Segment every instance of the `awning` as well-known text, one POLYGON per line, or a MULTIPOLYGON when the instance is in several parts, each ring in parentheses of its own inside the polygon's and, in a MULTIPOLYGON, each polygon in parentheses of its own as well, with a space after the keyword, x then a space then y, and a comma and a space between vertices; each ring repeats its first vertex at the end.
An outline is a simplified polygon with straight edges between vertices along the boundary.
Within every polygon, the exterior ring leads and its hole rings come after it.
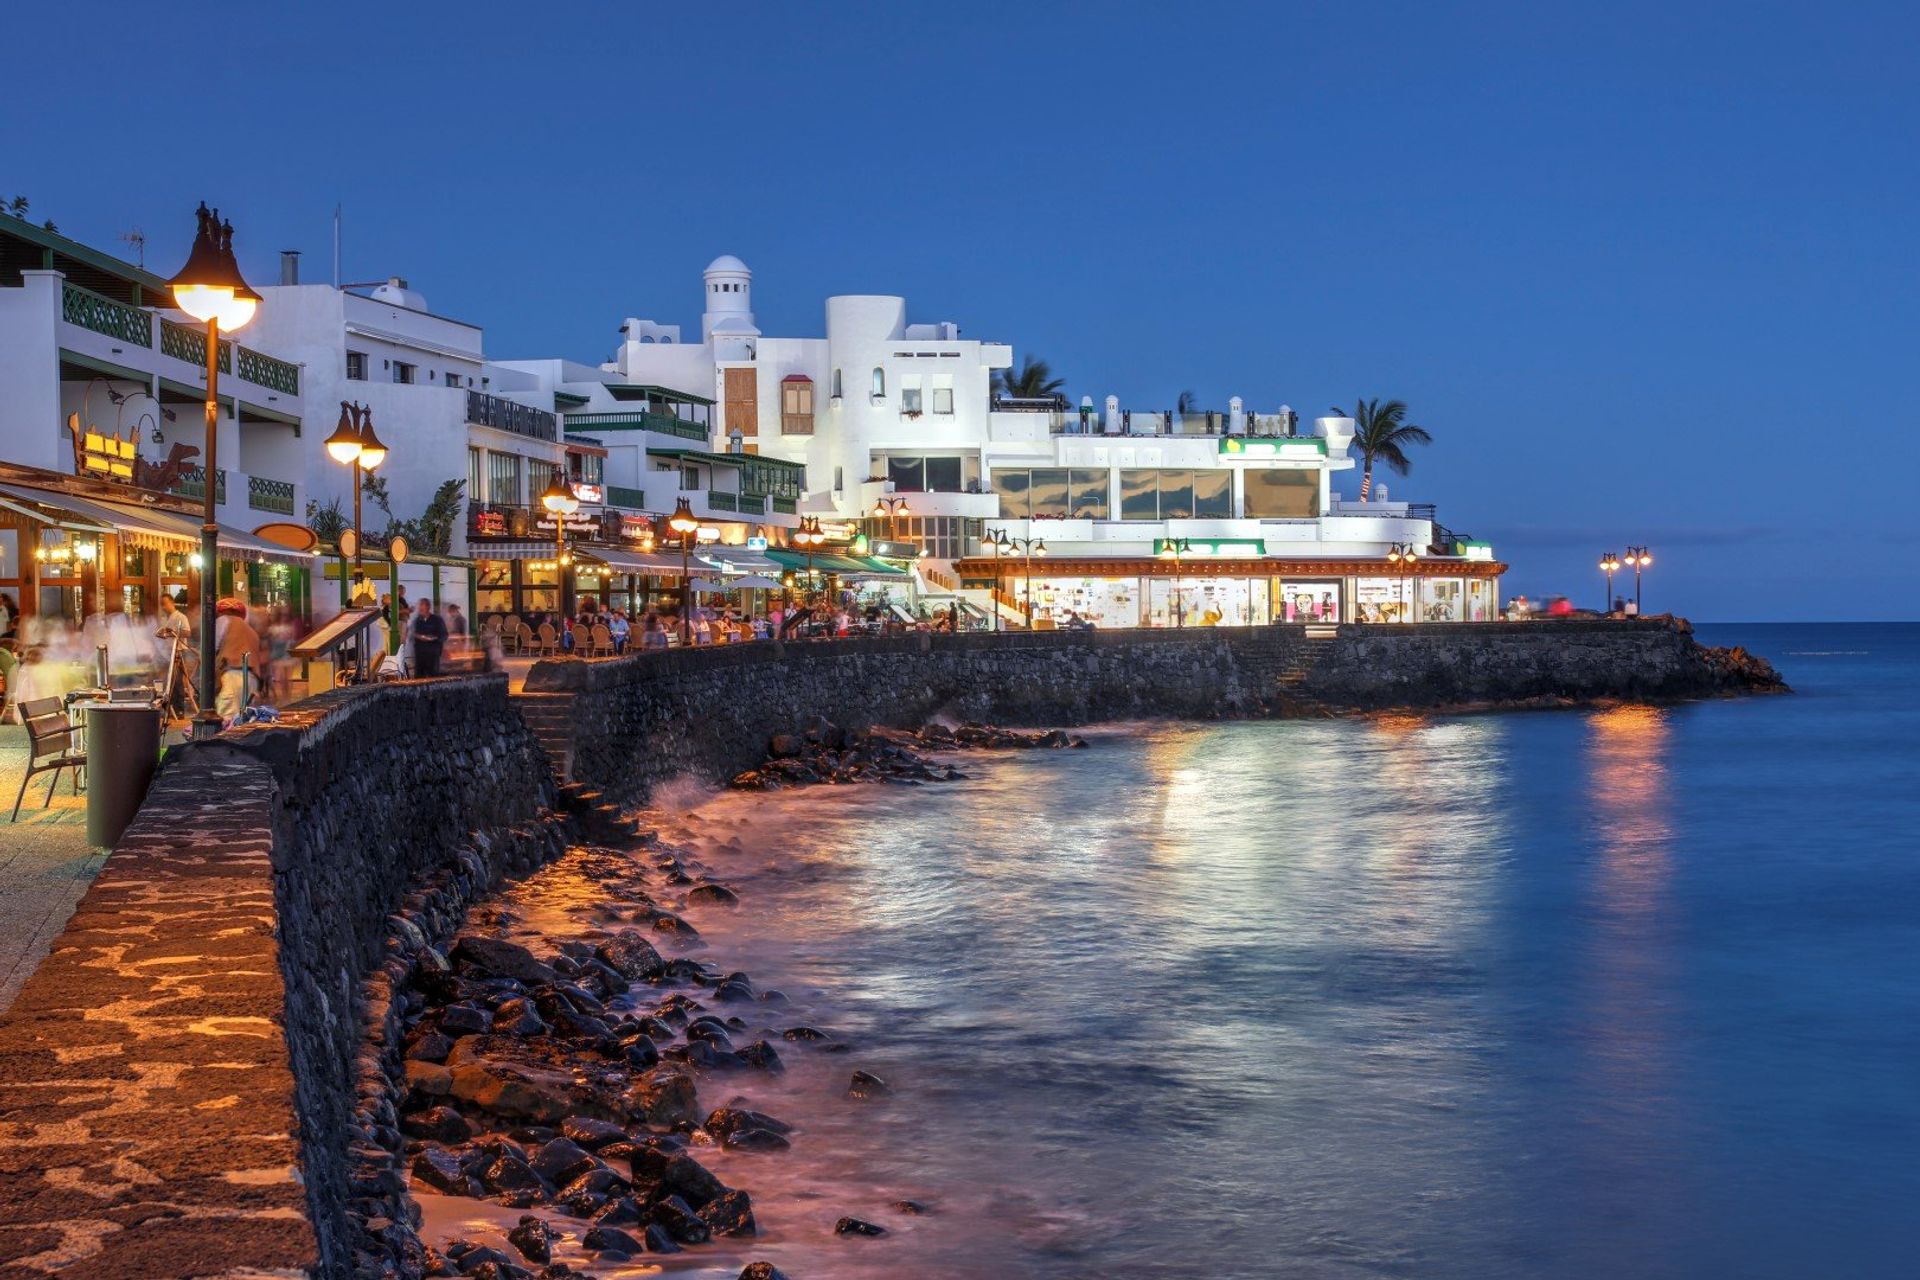
MULTIPOLYGON (((895 577, 908 577, 911 571, 868 557, 845 554, 820 552, 811 557, 814 570, 852 578, 895 577)), ((782 568, 805 570, 808 564, 807 554, 784 549, 770 549, 764 554, 782 568)))
POLYGON ((581 560, 598 563, 615 572, 620 573, 680 578, 683 574, 681 559, 677 556, 612 549, 595 548, 578 552, 581 560))
POLYGON ((696 553, 696 558, 727 573, 753 573, 778 574, 782 568, 763 553, 743 548, 723 547, 711 547, 696 553))
MULTIPOLYGON (((56 524, 70 523, 57 518, 63 512, 113 533, 134 546, 158 550, 188 550, 198 545, 201 534, 200 521, 186 513, 24 486, 0 485, 0 494, 40 508, 26 513, 56 524)), ((301 565, 313 557, 267 541, 245 531, 222 525, 218 533, 218 546, 234 558, 253 561, 270 560, 301 565)))
POLYGON ((729 579, 695 578, 692 584, 694 590, 705 592, 727 592, 739 590, 783 590, 783 584, 775 578, 754 574, 729 579))

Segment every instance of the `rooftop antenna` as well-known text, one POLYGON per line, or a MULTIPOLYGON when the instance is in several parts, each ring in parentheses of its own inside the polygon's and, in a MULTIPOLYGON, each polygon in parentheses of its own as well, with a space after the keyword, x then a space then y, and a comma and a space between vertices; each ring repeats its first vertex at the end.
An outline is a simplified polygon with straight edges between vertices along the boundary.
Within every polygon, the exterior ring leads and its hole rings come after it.
POLYGON ((118 238, 132 246, 136 252, 137 265, 144 269, 144 249, 146 238, 143 231, 136 226, 118 238))

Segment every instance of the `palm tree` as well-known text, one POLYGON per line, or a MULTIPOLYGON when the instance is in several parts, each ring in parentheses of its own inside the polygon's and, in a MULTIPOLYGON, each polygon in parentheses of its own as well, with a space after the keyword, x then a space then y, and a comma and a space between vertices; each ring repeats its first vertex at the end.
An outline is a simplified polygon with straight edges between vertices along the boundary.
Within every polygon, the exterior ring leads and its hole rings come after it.
POLYGON ((1064 386, 1064 379, 1053 377, 1048 362, 1029 355, 1017 375, 1012 368, 1000 370, 998 392, 1008 399, 1045 399, 1058 395, 1064 386))
MULTIPOLYGON (((1360 500, 1365 502, 1370 494, 1373 469, 1376 459, 1400 475, 1408 474, 1410 463, 1403 446, 1431 443, 1431 436, 1424 428, 1406 422, 1407 407, 1402 400, 1375 400, 1358 401, 1351 415, 1356 423, 1352 445, 1362 456, 1364 463, 1360 500)), ((1346 412, 1336 406, 1334 412, 1344 416, 1346 412)))
POLYGON ((1183 416, 1197 411, 1198 398, 1192 390, 1184 390, 1178 395, 1177 406, 1177 412, 1183 416))

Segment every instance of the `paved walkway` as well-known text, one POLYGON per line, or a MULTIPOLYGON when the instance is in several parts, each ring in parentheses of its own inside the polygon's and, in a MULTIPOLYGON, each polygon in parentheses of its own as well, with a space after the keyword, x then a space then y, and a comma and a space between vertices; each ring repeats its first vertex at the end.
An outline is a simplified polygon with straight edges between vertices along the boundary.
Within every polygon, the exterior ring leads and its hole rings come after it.
POLYGON ((10 1007, 22 984, 42 960, 107 857, 105 851, 87 844, 85 797, 72 795, 70 771, 62 773, 51 806, 41 809, 50 775, 35 776, 16 825, 6 823, 26 765, 27 741, 23 727, 0 724, 0 829, 0 1014, 10 1007))

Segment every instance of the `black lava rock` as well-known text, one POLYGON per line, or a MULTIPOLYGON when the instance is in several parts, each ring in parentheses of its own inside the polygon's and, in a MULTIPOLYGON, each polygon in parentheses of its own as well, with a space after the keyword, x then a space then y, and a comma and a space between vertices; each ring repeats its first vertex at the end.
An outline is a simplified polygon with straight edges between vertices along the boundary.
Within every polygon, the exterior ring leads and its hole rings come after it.
POLYGON ((834 1229, 837 1235, 852 1236, 876 1237, 886 1234, 886 1228, 850 1216, 841 1218, 836 1223, 834 1229))

